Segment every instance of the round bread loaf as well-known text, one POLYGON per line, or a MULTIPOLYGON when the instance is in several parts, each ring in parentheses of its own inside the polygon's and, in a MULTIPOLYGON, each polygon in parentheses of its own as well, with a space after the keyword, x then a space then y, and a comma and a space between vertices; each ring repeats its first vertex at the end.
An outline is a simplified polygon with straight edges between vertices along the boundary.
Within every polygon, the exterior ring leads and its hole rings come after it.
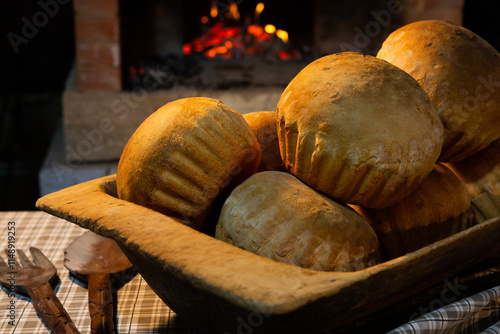
POLYGON ((467 185, 472 203, 472 210, 474 214, 474 223, 480 223, 486 220, 496 217, 500 215, 500 139, 493 142, 486 148, 458 162, 445 164, 467 185))
POLYGON ((187 224, 201 230, 203 219, 194 219, 201 217, 208 212, 213 202, 225 189, 229 189, 240 183, 256 171, 260 161, 260 148, 255 136, 241 114, 230 109, 220 101, 208 98, 197 97, 181 99, 168 103, 149 116, 136 130, 126 145, 119 161, 116 179, 119 198, 145 206, 165 214, 181 218, 187 224))
POLYGON ((368 209, 357 206, 352 207, 368 221, 375 231, 379 239, 382 258, 385 261, 411 252, 463 230, 473 225, 472 214, 469 209, 471 205, 470 196, 464 183, 447 167, 438 163, 415 191, 391 207, 379 209, 368 209))
POLYGON ((270 171, 274 170, 279 171, 284 171, 283 163, 281 157, 279 149, 279 143, 277 133, 277 125, 276 127, 277 115, 275 111, 257 111, 252 113, 243 114, 244 119, 246 120, 256 137, 259 143, 261 150, 261 160, 258 171, 270 171))
POLYGON ((346 52, 322 57, 306 66, 287 86, 278 102, 278 135, 281 155, 286 168, 294 175, 315 189, 341 202, 376 208, 390 206, 409 194, 432 169, 440 153, 443 137, 443 127, 429 98, 420 85, 409 75, 395 66, 375 57, 352 52, 346 52))
POLYGON ((214 237, 254 253, 277 261, 315 270, 328 271, 351 271, 363 269, 379 262, 377 237, 367 222, 351 208, 333 201, 315 191, 288 173, 276 171, 258 172, 235 188, 224 203, 214 237))
POLYGON ((406 71, 418 81, 429 95, 444 125, 444 143, 439 161, 446 162, 458 161, 486 147, 490 143, 500 137, 500 53, 482 38, 465 28, 445 21, 429 20, 411 23, 391 33, 382 45, 377 57, 388 61, 406 71))

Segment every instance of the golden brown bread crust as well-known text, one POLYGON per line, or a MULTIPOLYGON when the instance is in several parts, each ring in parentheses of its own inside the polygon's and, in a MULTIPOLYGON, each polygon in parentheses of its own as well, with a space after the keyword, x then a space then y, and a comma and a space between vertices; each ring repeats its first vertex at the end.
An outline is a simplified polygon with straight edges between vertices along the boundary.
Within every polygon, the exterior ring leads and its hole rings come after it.
POLYGON ((278 134, 281 154, 286 168, 294 175, 319 191, 342 202, 377 208, 391 205, 410 193, 431 170, 440 153, 443 137, 443 127, 429 98, 420 85, 408 74, 385 61, 373 57, 351 52, 345 52, 320 58, 308 65, 289 83, 278 102, 278 134))
POLYGON ((243 116, 256 136, 261 148, 261 162, 258 171, 284 171, 283 162, 280 154, 276 123, 277 119, 277 113, 273 111, 258 111, 244 114, 243 116))
POLYGON ((429 95, 440 116, 445 128, 443 149, 439 161, 446 162, 458 161, 484 148, 491 142, 500 137, 500 54, 489 44, 480 37, 465 28, 441 20, 428 20, 409 24, 393 32, 384 42, 376 57, 388 61, 406 71, 419 82, 429 95))
MULTIPOLYGON (((119 162, 117 172, 117 191, 120 198, 151 208, 162 213, 183 218, 189 225, 195 218, 206 214, 213 202, 224 189, 235 186, 255 172, 260 161, 260 150, 257 140, 242 115, 232 110, 217 100, 199 97, 181 99, 166 104, 151 115, 139 126, 126 145, 119 162)), ((198 229, 202 226, 192 226, 198 229)))
POLYGON ((480 223, 486 220, 496 217, 500 215, 500 139, 494 141, 486 148, 458 162, 446 164, 467 186, 471 198, 474 217, 474 223, 480 223))
POLYGON ((380 243, 381 253, 386 260, 413 251, 472 226, 472 214, 469 210, 471 203, 470 197, 465 184, 445 165, 437 163, 431 172, 422 182, 418 188, 402 200, 390 207, 379 209, 369 209, 356 206, 352 207, 368 221, 377 234, 380 243))
POLYGON ((257 173, 235 188, 224 204, 216 229, 216 238, 257 254, 280 262, 292 264, 315 270, 330 271, 350 271, 359 270, 378 263, 378 241, 374 232, 367 222, 349 207, 335 202, 318 193, 288 173, 275 171, 257 173))

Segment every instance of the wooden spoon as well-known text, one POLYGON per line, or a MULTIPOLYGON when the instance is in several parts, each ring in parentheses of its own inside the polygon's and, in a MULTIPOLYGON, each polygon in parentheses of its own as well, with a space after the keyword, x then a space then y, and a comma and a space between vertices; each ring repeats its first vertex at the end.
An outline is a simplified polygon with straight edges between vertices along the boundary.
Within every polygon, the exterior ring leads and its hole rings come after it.
POLYGON ((74 240, 68 247, 65 252, 64 264, 66 268, 75 273, 85 275, 88 281, 89 308, 91 319, 91 333, 95 334, 116 333, 113 318, 114 309, 110 278, 110 274, 117 273, 124 271, 132 266, 115 241, 111 239, 100 236, 90 231, 88 231, 74 240))

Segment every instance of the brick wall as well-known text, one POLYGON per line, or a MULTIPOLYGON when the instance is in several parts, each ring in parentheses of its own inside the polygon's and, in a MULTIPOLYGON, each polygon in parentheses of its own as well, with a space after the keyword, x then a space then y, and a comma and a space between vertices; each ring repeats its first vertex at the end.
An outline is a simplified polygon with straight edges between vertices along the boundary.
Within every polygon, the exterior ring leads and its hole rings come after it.
POLYGON ((78 87, 80 91, 113 90, 122 90, 121 70, 119 5, 118 0, 74 0, 75 22, 76 61, 78 81, 78 87))
MULTIPOLYGON (((325 54, 348 50, 352 49, 369 53, 373 53, 377 51, 381 43, 390 32, 400 26, 410 22, 427 19, 443 19, 459 24, 463 23, 463 9, 465 0, 403 0, 399 1, 385 0, 359 0, 348 2, 341 0, 315 0, 316 14, 316 25, 314 35, 317 52, 325 54), (381 29, 374 38, 372 22, 379 22, 369 13, 386 11, 390 3, 398 3, 403 10, 400 14, 390 18, 390 22, 380 27, 374 27, 381 29), (371 31, 363 31, 371 28, 371 31)), ((78 90, 83 91, 110 90, 122 90, 122 59, 120 41, 120 31, 119 0, 74 0, 75 22, 76 57, 78 81, 78 90)), ((158 1, 163 5, 170 3, 158 1)))

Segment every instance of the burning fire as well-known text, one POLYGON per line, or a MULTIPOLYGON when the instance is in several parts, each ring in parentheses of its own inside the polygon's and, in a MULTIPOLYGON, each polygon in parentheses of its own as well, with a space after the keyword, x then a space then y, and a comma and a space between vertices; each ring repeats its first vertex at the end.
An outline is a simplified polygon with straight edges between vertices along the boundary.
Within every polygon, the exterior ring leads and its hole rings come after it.
POLYGON ((263 26, 259 23, 261 14, 265 7, 264 3, 258 3, 253 14, 253 20, 244 20, 251 23, 246 23, 241 20, 241 16, 237 4, 231 3, 225 12, 222 20, 218 19, 221 14, 214 3, 212 2, 209 16, 203 16, 200 21, 207 26, 207 31, 203 34, 183 46, 183 53, 186 55, 195 54, 202 54, 208 58, 217 58, 221 59, 238 58, 249 55, 262 56, 274 56, 280 59, 293 59, 300 58, 300 53, 297 51, 290 52, 288 32, 277 28, 271 24, 263 26), (210 20, 217 20, 214 24, 208 27, 210 20))

